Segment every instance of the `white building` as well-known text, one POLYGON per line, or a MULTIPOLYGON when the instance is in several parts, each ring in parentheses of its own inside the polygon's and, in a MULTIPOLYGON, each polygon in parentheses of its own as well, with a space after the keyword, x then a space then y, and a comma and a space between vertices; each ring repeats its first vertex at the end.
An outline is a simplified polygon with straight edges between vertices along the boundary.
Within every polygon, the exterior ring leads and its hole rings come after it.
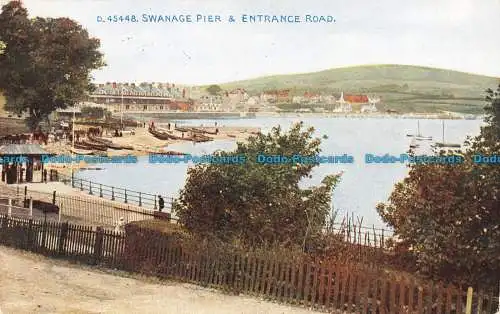
POLYGON ((258 106, 260 103, 260 98, 256 96, 251 96, 253 97, 248 98, 247 102, 246 100, 247 105, 252 106, 258 106))
POLYGON ((361 112, 364 113, 373 113, 378 111, 376 104, 378 104, 380 102, 380 98, 370 97, 369 98, 369 104, 361 106, 361 112))
POLYGON ((352 108, 351 104, 345 101, 343 92, 342 91, 340 98, 336 101, 336 105, 333 111, 334 112, 342 113, 345 112, 352 112, 352 108))

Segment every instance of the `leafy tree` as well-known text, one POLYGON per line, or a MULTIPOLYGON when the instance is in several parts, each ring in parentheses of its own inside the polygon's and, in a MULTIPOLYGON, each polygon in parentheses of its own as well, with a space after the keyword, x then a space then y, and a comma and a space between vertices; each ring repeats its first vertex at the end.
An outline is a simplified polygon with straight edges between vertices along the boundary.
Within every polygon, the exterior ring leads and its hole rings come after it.
POLYGON ((59 108, 64 108, 84 99, 86 92, 94 88, 90 82, 90 71, 104 66, 102 55, 98 50, 100 45, 99 40, 90 37, 86 30, 80 25, 68 18, 43 18, 37 17, 29 20, 27 11, 20 2, 12 1, 3 7, 0 16, 0 38, 6 45, 4 54, 0 56, 0 89, 4 90, 7 101, 7 109, 18 113, 25 111, 30 113, 27 123, 33 129, 53 111, 59 108))
POLYGON ((218 95, 222 90, 222 88, 218 85, 211 85, 205 89, 211 95, 218 95))
POLYGON ((423 164, 410 166, 409 176, 396 185, 387 204, 379 204, 378 210, 384 221, 394 229, 401 246, 408 248, 415 257, 420 271, 427 275, 467 284, 479 284, 497 287, 500 277, 500 170, 499 163, 494 164, 478 163, 473 162, 478 155, 489 156, 500 156, 500 85, 497 91, 488 90, 486 126, 482 127, 480 135, 465 142, 464 163, 452 165, 423 164))
POLYGON ((311 156, 320 153, 320 139, 313 138, 313 127, 303 131, 303 122, 295 125, 287 132, 283 132, 280 127, 276 127, 268 134, 259 134, 250 138, 247 144, 240 143, 234 152, 217 152, 214 156, 229 157, 246 156, 246 162, 242 164, 201 164, 189 169, 187 182, 174 207, 182 223, 190 230, 199 234, 214 235, 229 241, 237 239, 253 244, 277 242, 287 245, 299 245, 304 247, 309 239, 320 233, 330 212, 332 190, 340 179, 340 175, 329 175, 324 178, 321 185, 306 189, 299 188, 299 180, 309 176, 317 163, 298 163, 264 164, 256 162, 258 154, 291 156, 297 154, 303 156, 311 156))
POLYGON ((111 116, 111 112, 110 112, 104 108, 98 107, 90 107, 86 106, 86 107, 81 108, 81 112, 84 117, 102 119, 102 118, 106 118, 111 116))

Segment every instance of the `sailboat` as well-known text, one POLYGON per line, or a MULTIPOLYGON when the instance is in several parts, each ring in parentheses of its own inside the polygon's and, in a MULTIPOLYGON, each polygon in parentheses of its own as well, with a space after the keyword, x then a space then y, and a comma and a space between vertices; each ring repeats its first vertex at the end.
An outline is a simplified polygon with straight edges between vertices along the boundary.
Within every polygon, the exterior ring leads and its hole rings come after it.
POLYGON ((417 121, 417 135, 407 134, 407 137, 413 137, 417 140, 432 140, 432 137, 430 136, 422 136, 420 132, 419 121, 417 121))
POLYGON ((433 145, 434 147, 445 148, 460 148, 461 146, 461 144, 451 143, 446 143, 445 140, 445 129, 444 120, 442 120, 442 142, 437 142, 433 145))

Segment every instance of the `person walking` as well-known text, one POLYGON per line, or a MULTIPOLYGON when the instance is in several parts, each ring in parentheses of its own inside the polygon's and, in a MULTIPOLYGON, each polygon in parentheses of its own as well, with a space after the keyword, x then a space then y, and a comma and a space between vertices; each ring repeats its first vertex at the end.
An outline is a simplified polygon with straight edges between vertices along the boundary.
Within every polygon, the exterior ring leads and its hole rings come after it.
POLYGON ((162 211, 164 207, 164 200, 161 195, 158 195, 159 211, 159 212, 163 212, 162 211))

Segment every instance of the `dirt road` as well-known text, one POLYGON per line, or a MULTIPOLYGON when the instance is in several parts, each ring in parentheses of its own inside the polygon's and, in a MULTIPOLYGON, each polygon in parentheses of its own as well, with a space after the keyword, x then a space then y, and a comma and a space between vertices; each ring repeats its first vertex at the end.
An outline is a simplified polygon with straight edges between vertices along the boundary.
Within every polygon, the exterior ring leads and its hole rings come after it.
POLYGON ((172 282, 161 283, 148 279, 126 277, 122 274, 113 274, 82 266, 73 265, 67 262, 49 259, 29 253, 0 246, 0 314, 37 313, 72 313, 76 314, 105 313, 135 313, 210 314, 214 313, 231 314, 286 314, 319 313, 304 309, 275 304, 248 297, 225 295, 216 291, 192 285, 172 282))

